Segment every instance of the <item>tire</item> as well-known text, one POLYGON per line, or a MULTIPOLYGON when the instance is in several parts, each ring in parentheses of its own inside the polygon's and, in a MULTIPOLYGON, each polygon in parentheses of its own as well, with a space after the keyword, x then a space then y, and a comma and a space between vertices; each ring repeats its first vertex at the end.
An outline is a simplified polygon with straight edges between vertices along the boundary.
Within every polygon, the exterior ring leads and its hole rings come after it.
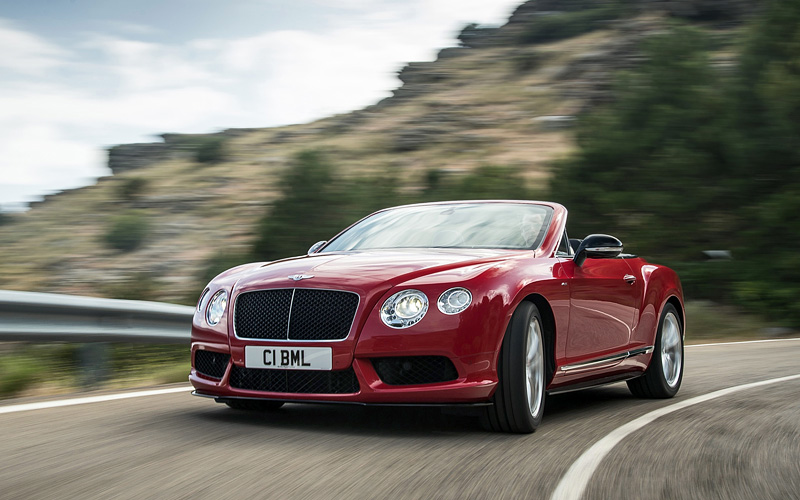
POLYGON ((235 399, 237 400, 229 400, 224 403, 229 407, 236 410, 255 411, 273 411, 281 408, 285 403, 281 401, 259 400, 235 399))
POLYGON ((682 381, 684 362, 683 329, 677 309, 671 304, 667 304, 664 309, 660 318, 652 357, 649 365, 643 376, 628 381, 627 385, 634 396, 645 398, 672 398, 678 391, 682 381))
POLYGON ((492 399, 492 405, 485 408, 481 421, 486 430, 519 433, 533 433, 541 422, 545 404, 545 347, 541 315, 533 303, 523 302, 514 313, 510 322, 503 340, 497 363, 498 384, 492 399))

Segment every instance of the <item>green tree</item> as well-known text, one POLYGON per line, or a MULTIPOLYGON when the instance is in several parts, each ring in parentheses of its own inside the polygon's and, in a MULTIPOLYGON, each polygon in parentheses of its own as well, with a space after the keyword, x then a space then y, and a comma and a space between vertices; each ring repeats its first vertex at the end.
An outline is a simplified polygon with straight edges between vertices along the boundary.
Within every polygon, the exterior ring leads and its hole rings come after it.
POLYGON ((467 200, 472 199, 528 199, 531 195, 525 187, 525 181, 519 170, 511 167, 490 165, 480 167, 464 176, 449 179, 439 170, 429 170, 426 174, 424 190, 421 197, 423 201, 467 200))
POLYGON ((544 43, 577 36, 596 30, 608 27, 608 22, 630 14, 634 11, 633 7, 636 2, 629 0, 590 0, 582 1, 565 2, 562 12, 534 16, 519 36, 519 43, 544 43))
POLYGON ((729 209, 737 203, 730 176, 737 159, 728 146, 732 141, 730 108, 723 81, 711 68, 704 48, 709 41, 697 30, 676 25, 670 32, 651 37, 642 48, 646 59, 637 70, 621 75, 615 89, 613 102, 582 120, 577 133, 578 153, 557 165, 551 186, 554 198, 568 206, 571 212, 571 229, 578 237, 593 232, 608 231, 629 242, 641 253, 685 257, 692 256, 729 238, 736 219, 729 209))
POLYGON ((752 196, 766 196, 789 183, 800 183, 800 172, 797 167, 800 162, 800 59, 800 2, 792 0, 773 0, 768 2, 764 11, 748 29, 743 50, 740 59, 740 71, 736 95, 738 128, 743 131, 742 149, 746 158, 740 177, 747 180, 746 188, 752 196))
POLYGON ((579 152, 556 167, 552 185, 554 197, 572 209, 571 225, 579 234, 604 230, 618 234, 636 252, 671 261, 682 276, 688 294, 733 301, 786 323, 800 326, 800 259, 796 251, 800 241, 796 215, 800 210, 800 5, 796 0, 772 0, 747 29, 738 67, 725 79, 715 72, 706 55, 706 39, 694 30, 677 26, 664 35, 652 37, 645 47, 646 63, 620 79, 613 103, 582 120, 578 134, 579 152), (722 264, 693 264, 702 249, 733 249, 734 261, 722 264))
POLYGON ((334 180, 333 168, 320 152, 305 151, 298 154, 282 177, 279 185, 282 195, 260 221, 257 230, 258 236, 254 246, 254 253, 257 259, 272 260, 302 254, 316 241, 330 238, 341 229, 341 212, 344 204, 341 194, 341 190, 334 180))
POLYGON ((743 191, 748 194, 742 210, 743 236, 739 252, 745 261, 743 279, 736 286, 736 296, 741 303, 784 319, 795 326, 800 326, 800 259, 796 250, 800 245, 800 226, 795 222, 800 209, 800 87, 800 3, 792 0, 773 0, 749 29, 741 58, 741 70, 737 87, 738 123, 742 138, 741 147, 746 158, 740 177, 743 191))

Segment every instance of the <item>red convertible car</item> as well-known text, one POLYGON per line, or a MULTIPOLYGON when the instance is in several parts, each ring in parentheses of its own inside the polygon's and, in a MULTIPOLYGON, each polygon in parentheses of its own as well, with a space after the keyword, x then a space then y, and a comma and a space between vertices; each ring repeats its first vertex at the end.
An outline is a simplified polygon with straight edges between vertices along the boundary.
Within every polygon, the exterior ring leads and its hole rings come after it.
POLYGON ((680 280, 674 271, 622 252, 622 243, 614 237, 595 233, 581 240, 569 240, 566 230, 567 210, 559 204, 527 201, 460 201, 410 205, 382 210, 360 220, 328 241, 315 244, 305 256, 235 267, 217 276, 202 293, 194 316, 191 339, 192 365, 190 380, 198 396, 211 397, 236 409, 275 410, 287 402, 346 402, 359 404, 473 406, 488 429, 508 432, 532 432, 541 423, 546 395, 625 380, 635 396, 664 399, 675 395, 681 384, 683 369, 684 308, 680 280))

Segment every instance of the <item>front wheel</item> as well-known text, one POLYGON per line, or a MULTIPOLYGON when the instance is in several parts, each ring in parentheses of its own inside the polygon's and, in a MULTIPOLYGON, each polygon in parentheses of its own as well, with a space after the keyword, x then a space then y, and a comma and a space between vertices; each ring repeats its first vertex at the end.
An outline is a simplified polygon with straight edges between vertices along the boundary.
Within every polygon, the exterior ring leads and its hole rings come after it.
POLYGON ((682 381, 684 348, 683 343, 683 328, 676 308, 671 304, 667 304, 664 309, 660 320, 653 354, 649 365, 643 376, 634 379, 627 382, 629 389, 635 396, 649 398, 671 398, 677 393, 682 381))
POLYGON ((520 433, 532 433, 541 422, 544 408, 545 396, 545 347, 541 315, 533 303, 523 302, 514 313, 503 340, 497 367, 499 381, 492 400, 492 405, 486 408, 481 420, 487 430, 520 433))

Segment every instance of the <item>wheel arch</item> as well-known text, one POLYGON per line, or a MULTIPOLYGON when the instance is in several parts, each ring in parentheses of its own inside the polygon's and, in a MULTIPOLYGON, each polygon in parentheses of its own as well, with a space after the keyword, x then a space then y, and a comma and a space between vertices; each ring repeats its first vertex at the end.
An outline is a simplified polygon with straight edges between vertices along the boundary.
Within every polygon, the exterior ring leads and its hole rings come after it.
MULTIPOLYGON (((681 323, 682 333, 684 339, 686 334, 685 311, 683 305, 680 299, 675 295, 671 295, 666 301, 664 305, 670 304, 675 307, 679 315, 679 319, 681 323)), ((662 309, 663 312, 663 306, 662 309)))
POLYGON ((531 293, 523 298, 522 302, 530 302, 534 304, 539 311, 542 318, 543 325, 543 332, 545 339, 546 354, 545 358, 546 376, 546 386, 550 383, 555 373, 555 353, 556 327, 555 316, 551 306, 545 297, 537 293, 531 293))

